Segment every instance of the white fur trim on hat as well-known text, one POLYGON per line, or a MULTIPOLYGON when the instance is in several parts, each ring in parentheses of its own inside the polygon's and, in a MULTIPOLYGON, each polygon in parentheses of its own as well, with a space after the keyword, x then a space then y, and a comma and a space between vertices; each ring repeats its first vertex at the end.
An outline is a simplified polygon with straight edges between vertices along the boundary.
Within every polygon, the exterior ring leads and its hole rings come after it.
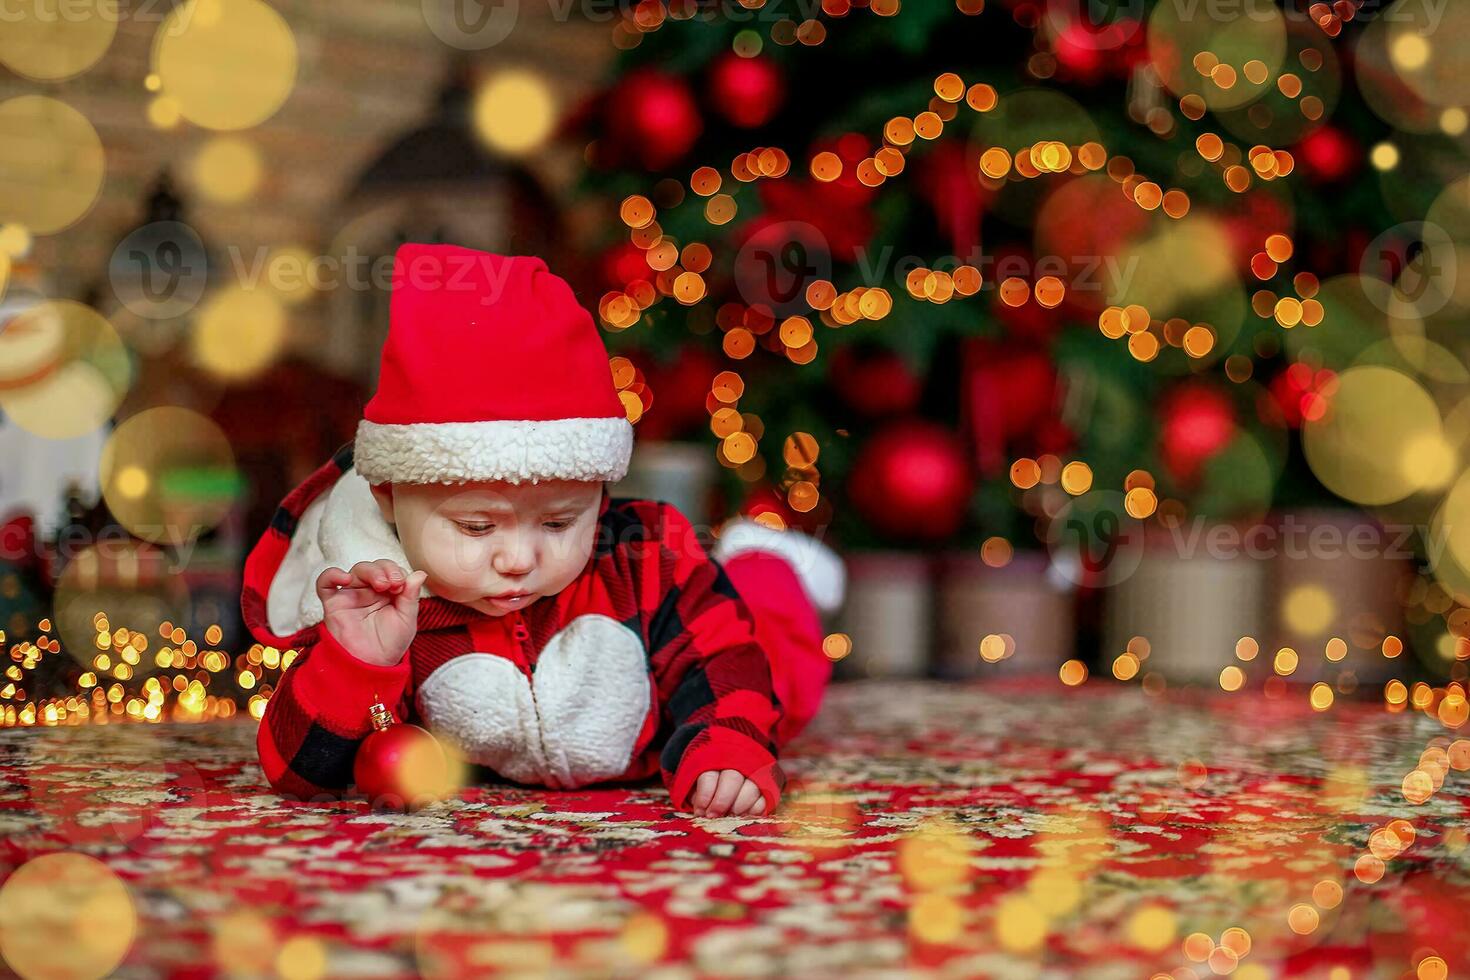
POLYGON ((551 480, 618 481, 626 475, 633 444, 633 427, 625 417, 603 417, 544 420, 499 420, 472 422, 384 424, 361 420, 356 435, 353 460, 355 469, 371 484, 394 482, 418 484, 450 484, 477 481, 532 483, 551 480))
POLYGON ((725 524, 711 550, 711 556, 721 563, 745 551, 766 551, 784 558, 792 568, 808 597, 822 613, 831 613, 840 608, 845 596, 846 572, 842 559, 832 548, 803 532, 793 529, 777 530, 754 520, 739 518, 725 524))

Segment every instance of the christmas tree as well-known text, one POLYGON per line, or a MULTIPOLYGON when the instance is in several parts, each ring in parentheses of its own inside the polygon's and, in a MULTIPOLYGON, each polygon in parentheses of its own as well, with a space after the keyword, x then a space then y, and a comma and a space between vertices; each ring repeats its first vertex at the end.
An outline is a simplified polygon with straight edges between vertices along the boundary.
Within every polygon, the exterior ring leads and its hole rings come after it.
POLYGON ((1193 13, 1176 4, 1041 3, 1025 0, 775 2, 734 5, 640 2, 613 29, 623 51, 605 92, 584 116, 588 167, 581 188, 622 219, 606 234, 600 311, 624 397, 645 438, 709 436, 737 504, 808 529, 830 526, 845 546, 975 544, 997 535, 1024 547, 1046 539, 1059 512, 1079 502, 1132 521, 1251 517, 1269 508, 1334 501, 1301 452, 1300 427, 1324 416, 1338 376, 1387 335, 1380 322, 1347 316, 1349 274, 1378 275, 1385 294, 1428 248, 1420 235, 1386 230, 1406 214, 1424 214, 1463 165, 1463 114, 1435 109, 1436 93, 1368 57, 1382 47, 1395 57, 1413 30, 1346 3, 1193 13))

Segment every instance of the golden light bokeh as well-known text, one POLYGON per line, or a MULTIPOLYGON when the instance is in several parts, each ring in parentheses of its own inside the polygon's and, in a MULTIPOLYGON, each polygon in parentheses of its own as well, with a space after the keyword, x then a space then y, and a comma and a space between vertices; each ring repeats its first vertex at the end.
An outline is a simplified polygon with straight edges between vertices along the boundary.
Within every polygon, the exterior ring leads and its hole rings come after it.
POLYGON ((1178 928, 1177 915, 1169 908, 1161 905, 1151 904, 1142 907, 1133 912, 1126 921, 1124 929, 1126 938, 1131 945, 1149 952, 1160 952, 1173 944, 1178 928))
POLYGON ((212 960, 222 969, 249 975, 266 975, 274 969, 281 941, 272 922, 258 912, 237 910, 209 919, 212 960))
POLYGON ((234 454, 225 435, 214 421, 190 409, 162 405, 128 417, 110 434, 102 450, 99 477, 103 497, 115 520, 139 539, 174 547, 213 529, 237 503, 243 491, 243 480, 236 467, 234 454))
POLYGON ((1332 687, 1324 682, 1316 682, 1312 687, 1309 693, 1309 702, 1314 711, 1324 711, 1331 707, 1335 696, 1332 687))
POLYGON ((101 59, 113 41, 121 14, 117 4, 108 0, 29 0, 13 6, 3 19, 4 29, 0 31, 0 63, 20 75, 40 81, 60 81, 87 71, 101 59))
POLYGON ((155 35, 151 64, 161 83, 162 96, 171 100, 182 117, 201 127, 217 130, 242 130, 259 124, 278 112, 294 88, 298 69, 298 51, 293 31, 279 13, 262 0, 189 0, 171 11, 155 35))
POLYGON ((475 130, 491 149, 509 156, 520 156, 531 152, 542 146, 553 131, 557 116, 556 98, 546 80, 536 72, 520 69, 505 69, 488 78, 475 93, 472 114, 475 130))
POLYGON ((1470 104, 1470 9, 1463 4, 1451 3, 1432 11, 1420 4, 1399 0, 1380 16, 1386 23, 1386 44, 1390 62, 1401 80, 1422 100, 1434 106, 1459 107, 1470 104))
POLYGON ((964 908, 952 897, 944 893, 927 892, 916 895, 909 910, 909 930, 919 941, 940 944, 953 942, 963 931, 965 925, 964 908))
POLYGON ((912 889, 920 891, 948 889, 959 885, 968 880, 971 874, 970 859, 974 844, 965 830, 948 819, 937 818, 927 820, 899 844, 897 866, 906 884, 912 889))
POLYGON ((90 856, 72 852, 42 854, 23 863, 0 886, 0 955, 24 980, 51 980, 62 976, 71 980, 99 980, 116 970, 132 946, 138 931, 138 916, 128 888, 105 864, 90 856))
POLYGON ((89 212, 101 192, 106 165, 102 143, 91 123, 81 113, 59 100, 39 95, 21 95, 0 104, 0 191, 0 222, 17 222, 36 235, 54 234, 73 225, 89 212))
POLYGON ((1282 618, 1289 629, 1295 633, 1308 637, 1315 637, 1324 633, 1330 628, 1337 614, 1336 604, 1331 593, 1321 585, 1314 583, 1305 583, 1295 587, 1284 596, 1281 605, 1282 618))
POLYGON ((1320 923, 1320 915, 1315 907, 1305 904, 1296 904, 1288 912, 1287 921, 1291 930, 1299 935, 1307 935, 1315 931, 1320 923))
POLYGON ((662 958, 668 946, 669 932, 666 923, 654 913, 638 912, 629 917, 623 926, 619 938, 622 949, 634 962, 641 964, 651 964, 662 958))
POLYGON ((1039 949, 1045 940, 1048 930, 1047 915, 1030 898, 1020 895, 1008 895, 1001 898, 996 907, 994 917, 994 934, 1001 947, 1008 951, 1026 953, 1039 949))
POLYGON ((233 135, 219 135, 211 138, 202 144, 189 161, 186 173, 191 184, 203 198, 221 204, 236 204, 251 198, 259 186, 263 175, 264 165, 259 151, 252 141, 233 135))
POLYGON ((283 980, 316 980, 327 974, 328 962, 326 948, 322 940, 312 936, 298 935, 288 938, 278 949, 274 963, 275 971, 283 980))
POLYGON ((1151 320, 1178 317, 1207 331, 1193 335, 1189 356, 1201 364, 1231 344, 1249 308, 1244 289, 1231 261, 1228 235, 1222 223, 1202 214, 1157 226, 1147 235, 1126 244, 1105 270, 1107 304, 1125 309, 1098 325, 1110 337, 1129 335, 1130 351, 1141 361, 1152 360, 1160 351, 1158 335, 1149 331, 1151 320))
POLYGON ((843 659, 851 653, 852 643, 850 636, 845 633, 834 633, 826 636, 823 641, 822 647, 824 655, 834 662, 843 659))
POLYGON ((1287 50, 1287 25, 1282 12, 1274 6, 1247 6, 1223 8, 1212 17, 1192 16, 1192 10, 1176 4, 1159 4, 1152 9, 1146 26, 1149 57, 1162 82, 1177 96, 1197 96, 1209 110, 1226 110, 1252 103, 1268 90, 1267 81, 1283 64, 1287 50), (1237 70, 1252 62, 1260 62, 1243 79, 1237 70))
POLYGON ((214 375, 227 381, 238 382, 254 377, 271 365, 281 352, 286 340, 287 315, 275 293, 267 290, 231 286, 211 295, 200 307, 191 337, 192 352, 196 363, 214 375))
POLYGON ((1439 410, 1433 398, 1415 378, 1379 365, 1349 368, 1340 375, 1328 411, 1322 419, 1309 419, 1303 423, 1303 449, 1314 474, 1331 492, 1356 503, 1378 505, 1392 503, 1411 495, 1423 485, 1423 479, 1413 466, 1414 457, 1405 458, 1405 447, 1417 445, 1421 440, 1439 438, 1442 426, 1439 410))
POLYGON ((1086 665, 1079 660, 1069 659, 1060 666, 1059 676, 1063 684, 1070 686, 1079 686, 1087 680, 1088 672, 1086 665))

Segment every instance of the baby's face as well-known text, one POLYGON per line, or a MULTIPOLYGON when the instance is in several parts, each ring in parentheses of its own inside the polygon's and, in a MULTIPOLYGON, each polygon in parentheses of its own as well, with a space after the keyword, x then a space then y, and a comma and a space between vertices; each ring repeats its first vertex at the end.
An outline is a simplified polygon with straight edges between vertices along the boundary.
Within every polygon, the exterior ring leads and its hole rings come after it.
POLYGON ((542 596, 556 594, 572 582, 585 567, 594 545, 603 485, 599 482, 552 481, 520 485, 494 481, 449 485, 394 484, 372 488, 385 518, 394 525, 412 569, 427 571, 427 587, 434 594, 496 617, 528 606, 542 596))

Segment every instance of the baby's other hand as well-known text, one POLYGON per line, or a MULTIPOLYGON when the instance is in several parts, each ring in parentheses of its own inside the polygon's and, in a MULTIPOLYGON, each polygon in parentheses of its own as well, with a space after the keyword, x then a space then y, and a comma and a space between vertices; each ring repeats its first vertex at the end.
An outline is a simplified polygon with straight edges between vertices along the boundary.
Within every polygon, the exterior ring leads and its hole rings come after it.
POLYGON ((765 800, 757 784, 733 769, 707 771, 699 775, 688 801, 689 808, 694 815, 704 817, 741 816, 762 816, 766 809, 765 800))

